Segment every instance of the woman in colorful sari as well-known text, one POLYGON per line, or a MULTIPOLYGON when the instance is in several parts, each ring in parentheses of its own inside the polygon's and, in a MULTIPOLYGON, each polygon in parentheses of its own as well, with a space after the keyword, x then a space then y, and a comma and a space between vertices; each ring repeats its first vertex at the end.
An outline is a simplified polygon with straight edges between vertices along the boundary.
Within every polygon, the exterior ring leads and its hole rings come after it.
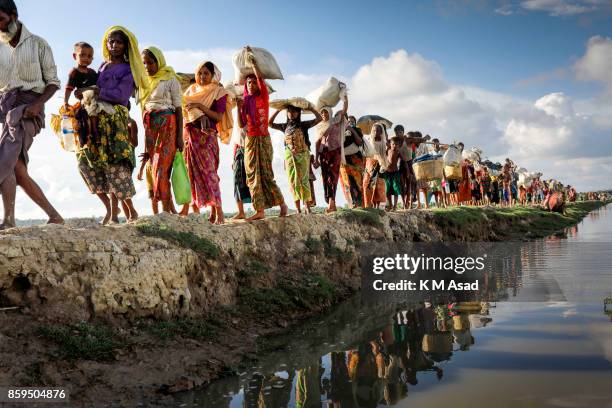
MULTIPOLYGON (((219 82, 221 78, 221 72, 211 61, 201 63, 196 69, 195 74, 196 83, 191 85, 184 93, 184 114, 185 122, 183 135, 185 156, 191 186, 192 198, 191 204, 195 213, 199 212, 199 208, 206 206, 211 206, 210 222, 216 224, 222 224, 224 220, 219 183, 219 177, 217 173, 219 165, 219 145, 216 137, 221 137, 223 143, 228 143, 233 123, 227 92, 219 82)), ((186 215, 190 206, 185 205, 180 213, 186 215)))
MULTIPOLYGON (((255 60, 253 66, 254 74, 247 75, 244 90, 244 101, 238 101, 240 128, 247 127, 247 133, 245 147, 245 165, 247 181, 256 213, 246 219, 251 221, 265 218, 264 210, 275 206, 280 206, 280 216, 283 217, 287 215, 288 210, 281 192, 274 179, 274 174, 272 166, 273 149, 268 129, 269 97, 268 89, 261 72, 255 60)), ((246 47, 247 51, 251 51, 249 47, 246 47)))
POLYGON ((345 163, 344 152, 344 132, 346 129, 346 115, 348 108, 348 99, 343 88, 342 97, 344 102, 343 109, 332 116, 332 109, 329 107, 322 107, 321 114, 323 120, 317 127, 317 134, 315 163, 320 164, 324 191, 325 200, 328 204, 327 213, 336 211, 336 206, 335 199, 341 164, 345 163))
POLYGON ((270 119, 270 127, 284 133, 285 151, 285 167, 288 176, 290 189, 293 196, 298 213, 301 213, 301 206, 300 202, 303 202, 306 213, 310 213, 309 203, 314 193, 310 187, 309 175, 310 169, 310 153, 307 139, 308 129, 318 124, 322 119, 319 113, 314 109, 309 110, 317 117, 313 120, 307 121, 301 121, 301 109, 290 105, 287 108, 287 122, 283 124, 278 124, 274 123, 275 118, 281 111, 277 110, 270 119))
MULTIPOLYGON (((146 93, 148 83, 135 36, 126 28, 119 26, 113 26, 106 31, 103 38, 103 56, 105 61, 100 68, 97 86, 91 88, 98 99, 112 104, 115 112, 111 114, 103 112, 98 115, 97 126, 97 134, 89 136, 85 144, 80 146, 77 155, 80 173, 91 192, 99 197, 107 209, 103 224, 110 220, 118 222, 118 207, 112 204, 108 195, 122 201, 128 221, 136 220, 138 216, 131 199, 136 194, 132 178, 132 172, 135 166, 134 143, 130 135, 129 99, 137 88, 140 96, 146 93)), ((86 88, 76 91, 77 97, 81 97, 86 88)), ((144 100, 140 97, 138 101, 142 106, 144 100)))
POLYGON ((362 153, 363 139, 363 135, 360 129, 356 125, 356 118, 350 115, 348 124, 345 131, 344 152, 345 163, 341 164, 340 171, 341 184, 347 202, 351 208, 363 207, 363 176, 365 165, 364 157, 362 153))
POLYGON ((180 84, 172 67, 167 66, 163 53, 157 47, 148 47, 143 50, 142 57, 150 82, 147 94, 143 96, 145 101, 143 119, 145 131, 145 147, 144 160, 150 160, 153 185, 151 199, 156 202, 161 201, 163 211, 172 213, 176 213, 172 200, 170 179, 174 157, 177 150, 182 151, 183 147, 182 132, 182 98, 180 84))
POLYGON ((373 207, 376 208, 381 204, 386 202, 386 192, 385 181, 381 174, 381 170, 388 166, 386 150, 387 148, 387 137, 384 125, 376 123, 372 128, 370 135, 366 136, 364 140, 366 147, 366 156, 365 171, 363 181, 364 207, 369 208, 373 207))

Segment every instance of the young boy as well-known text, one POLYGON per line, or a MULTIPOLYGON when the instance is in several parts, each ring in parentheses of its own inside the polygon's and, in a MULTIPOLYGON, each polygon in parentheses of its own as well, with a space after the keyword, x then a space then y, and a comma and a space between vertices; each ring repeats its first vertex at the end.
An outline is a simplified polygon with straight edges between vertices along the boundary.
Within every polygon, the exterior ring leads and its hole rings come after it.
POLYGON ((386 210, 388 211, 393 210, 397 210, 397 206, 398 196, 402 196, 401 179, 401 174, 399 170, 400 152, 401 145, 403 144, 403 139, 396 136, 391 139, 389 147, 387 149, 387 157, 388 165, 385 171, 385 180, 387 201, 386 210))
POLYGON ((395 137, 402 139, 402 142, 399 150, 400 162, 399 170, 401 177, 401 182, 402 192, 401 190, 402 201, 404 209, 410 209, 412 205, 412 191, 411 187, 413 178, 411 163, 412 155, 409 147, 407 143, 403 143, 405 139, 404 128, 401 124, 394 127, 395 137))
POLYGON ((68 81, 65 88, 64 101, 64 108, 67 110, 70 106, 69 102, 70 96, 75 89, 85 88, 97 85, 98 73, 89 67, 93 61, 94 50, 92 46, 85 42, 79 42, 74 45, 73 59, 77 62, 77 66, 70 71, 68 81))
POLYGON ((147 157, 146 159, 144 152, 139 156, 141 159, 141 165, 138 172, 137 176, 137 180, 142 181, 143 179, 143 172, 145 177, 148 193, 149 198, 151 201, 153 214, 157 215, 159 212, 158 200, 154 199, 153 184, 153 179, 150 161, 147 157))

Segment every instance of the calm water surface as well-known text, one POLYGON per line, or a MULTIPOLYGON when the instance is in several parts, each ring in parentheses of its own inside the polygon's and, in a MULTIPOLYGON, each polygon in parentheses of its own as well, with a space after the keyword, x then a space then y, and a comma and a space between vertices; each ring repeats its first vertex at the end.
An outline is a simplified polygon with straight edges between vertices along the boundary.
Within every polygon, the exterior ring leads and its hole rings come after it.
POLYGON ((513 273, 494 277, 495 284, 483 303, 467 304, 463 311, 453 311, 451 301, 438 299, 426 304, 408 299, 400 304, 365 305, 357 298, 337 307, 328 315, 309 322, 290 333, 261 341, 265 346, 255 362, 239 370, 238 375, 217 381, 205 389, 176 395, 177 406, 196 407, 252 407, 265 408, 288 407, 386 407, 612 407, 612 304, 605 305, 606 298, 612 299, 612 205, 592 213, 579 224, 562 235, 520 245, 519 264, 513 273))

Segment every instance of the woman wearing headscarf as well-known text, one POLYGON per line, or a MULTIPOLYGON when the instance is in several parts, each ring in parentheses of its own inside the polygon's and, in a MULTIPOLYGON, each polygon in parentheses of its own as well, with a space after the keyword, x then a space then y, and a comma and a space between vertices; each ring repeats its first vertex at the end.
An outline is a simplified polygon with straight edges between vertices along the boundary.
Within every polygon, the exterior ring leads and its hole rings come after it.
MULTIPOLYGON (((136 194, 132 178, 132 172, 135 166, 134 145, 137 140, 131 140, 129 110, 129 100, 136 89, 139 95, 138 102, 142 106, 149 84, 141 58, 136 37, 126 28, 119 26, 112 26, 105 32, 102 45, 104 62, 100 68, 96 87, 91 88, 98 99, 113 105, 114 113, 99 112, 96 128, 97 132, 78 149, 77 156, 81 175, 92 193, 97 194, 108 211, 103 223, 109 220, 117 221, 118 207, 110 205, 109 195, 122 201, 128 220, 135 220, 138 216, 131 199, 136 194)), ((78 98, 87 89, 83 88, 76 92, 78 98)))
MULTIPOLYGON (((272 166, 273 149, 268 129, 269 99, 268 89, 263 76, 255 60, 252 61, 254 73, 246 77, 244 89, 244 101, 238 101, 240 127, 247 129, 245 148, 245 166, 247 181, 256 213, 248 218, 247 222, 265 218, 264 210, 276 206, 280 206, 280 217, 286 216, 288 210, 281 192, 274 179, 274 174, 272 166)), ((246 47, 247 51, 251 51, 250 47, 246 47)))
POLYGON ((301 202, 303 202, 306 213, 310 213, 309 203, 314 192, 311 191, 309 178, 310 164, 310 156, 308 134, 308 129, 318 124, 322 119, 319 113, 313 108, 309 110, 317 117, 313 120, 307 121, 301 121, 301 109, 297 107, 289 105, 287 108, 287 122, 283 124, 275 124, 274 121, 280 111, 278 110, 273 114, 270 120, 270 127, 284 133, 285 155, 285 167, 288 176, 290 189, 293 196, 298 213, 301 213, 301 202))
POLYGON ((153 183, 152 195, 151 199, 156 203, 161 200, 163 211, 175 213, 172 198, 170 179, 174 157, 177 150, 183 150, 182 129, 182 96, 180 84, 172 67, 167 66, 162 51, 152 46, 143 50, 142 55, 143 62, 149 78, 149 86, 143 95, 144 103, 143 123, 145 130, 145 147, 144 160, 150 160, 153 183))
POLYGON ((332 109, 329 107, 322 107, 321 114, 323 120, 317 127, 316 155, 315 162, 320 164, 324 189, 324 194, 325 200, 328 204, 327 212, 331 212, 336 211, 335 199, 341 164, 345 163, 344 152, 344 133, 346 129, 346 116, 348 108, 348 99, 345 88, 342 88, 343 109, 332 116, 332 109))
MULTIPOLYGON (((183 96, 185 105, 183 114, 185 119, 183 137, 185 145, 185 157, 189 175, 192 195, 192 200, 191 204, 194 212, 199 212, 199 208, 206 206, 211 206, 210 222, 221 225, 224 221, 219 183, 219 177, 217 173, 219 165, 219 145, 216 137, 220 137, 223 143, 229 143, 233 121, 231 114, 231 107, 227 92, 220 83, 221 77, 221 72, 212 62, 206 61, 198 65, 195 72, 195 83, 189 86, 183 96)), ((185 205, 180 213, 186 216, 189 206, 185 205)))
POLYGON ((385 181, 380 172, 387 167, 387 143, 388 143, 386 131, 384 125, 377 123, 372 126, 371 133, 364 138, 366 149, 366 156, 365 171, 363 181, 364 207, 368 208, 373 207, 378 208, 379 205, 386 202, 386 192, 385 181))
POLYGON ((356 125, 356 118, 351 115, 345 131, 344 144, 344 155, 345 161, 340 168, 340 178, 345 197, 351 208, 360 207, 363 205, 363 175, 365 164, 364 157, 362 153, 363 139, 363 135, 361 131, 356 125))

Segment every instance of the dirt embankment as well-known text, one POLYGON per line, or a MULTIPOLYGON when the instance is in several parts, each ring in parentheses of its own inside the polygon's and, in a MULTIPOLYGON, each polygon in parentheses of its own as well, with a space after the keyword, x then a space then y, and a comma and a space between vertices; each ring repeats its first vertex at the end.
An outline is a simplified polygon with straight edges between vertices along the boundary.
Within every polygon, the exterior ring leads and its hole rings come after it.
POLYGON ((320 312, 358 291, 361 281, 359 246, 365 244, 405 241, 494 240, 541 236, 572 224, 601 204, 589 202, 570 206, 566 217, 533 209, 487 209, 465 208, 427 212, 409 211, 386 213, 374 210, 342 211, 335 215, 297 215, 251 223, 212 226, 202 217, 181 218, 168 215, 146 218, 133 225, 102 228, 86 221, 74 221, 65 226, 28 227, 0 233, 0 307, 19 307, 0 312, 0 385, 69 386, 73 401, 85 405, 134 405, 134 401, 151 401, 154 396, 202 385, 221 373, 231 371, 245 358, 253 357, 259 336, 275 333, 292 323, 320 312))

